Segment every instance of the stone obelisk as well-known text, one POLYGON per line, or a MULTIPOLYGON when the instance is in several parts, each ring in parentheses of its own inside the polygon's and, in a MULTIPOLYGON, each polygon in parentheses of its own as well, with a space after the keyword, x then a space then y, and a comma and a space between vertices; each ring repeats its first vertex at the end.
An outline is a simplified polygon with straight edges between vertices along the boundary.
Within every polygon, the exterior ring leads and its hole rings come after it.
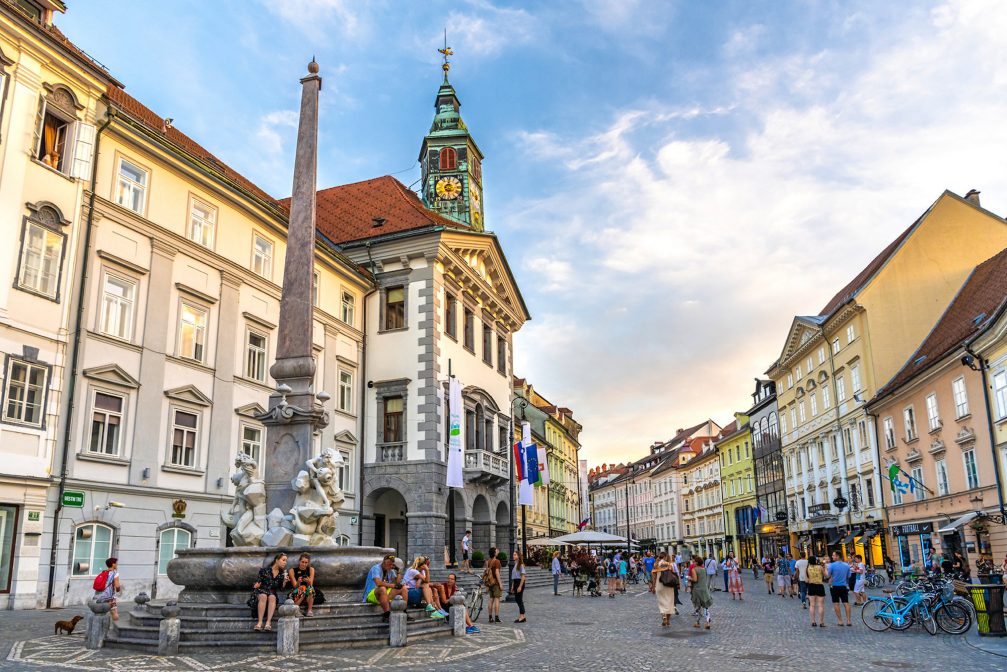
POLYGON ((286 248, 275 361, 270 368, 270 374, 277 383, 277 392, 270 397, 268 411, 259 417, 266 426, 265 466, 266 506, 268 512, 278 509, 285 515, 295 501, 291 481, 312 456, 313 433, 327 424, 326 414, 316 400, 312 384, 316 367, 312 354, 313 313, 312 292, 315 246, 318 103, 321 82, 318 65, 313 59, 308 68, 309 74, 301 80, 302 90, 286 248))

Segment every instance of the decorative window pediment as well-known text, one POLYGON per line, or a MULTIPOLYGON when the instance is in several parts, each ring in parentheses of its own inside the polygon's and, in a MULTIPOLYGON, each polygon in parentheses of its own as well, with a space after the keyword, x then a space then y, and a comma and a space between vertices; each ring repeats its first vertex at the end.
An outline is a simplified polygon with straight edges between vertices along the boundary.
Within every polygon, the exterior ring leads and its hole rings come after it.
POLYGON ((83 375, 90 379, 111 385, 133 389, 139 388, 139 382, 115 363, 82 370, 83 375))
POLYGON ((259 404, 254 402, 237 408, 235 408, 235 413, 241 416, 253 419, 267 411, 259 404))
POLYGON ((335 441, 338 442, 355 445, 358 443, 358 439, 349 430, 344 430, 337 433, 334 438, 335 441))
POLYGON ((185 403, 199 406, 208 407, 212 405, 212 400, 193 385, 187 385, 167 390, 164 393, 168 398, 185 403))

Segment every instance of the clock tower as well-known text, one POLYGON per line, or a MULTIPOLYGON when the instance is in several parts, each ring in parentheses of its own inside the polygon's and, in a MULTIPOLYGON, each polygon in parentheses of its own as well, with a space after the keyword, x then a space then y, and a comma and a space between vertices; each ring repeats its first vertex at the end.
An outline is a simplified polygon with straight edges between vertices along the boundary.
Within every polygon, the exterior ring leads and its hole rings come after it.
POLYGON ((445 48, 438 50, 444 57, 443 65, 444 77, 435 101, 436 114, 429 132, 424 138, 419 157, 422 173, 422 199, 426 206, 448 217, 477 231, 484 231, 482 174, 481 167, 483 155, 469 133, 460 115, 460 102, 455 91, 448 78, 450 66, 448 58, 453 52, 445 44, 445 48))

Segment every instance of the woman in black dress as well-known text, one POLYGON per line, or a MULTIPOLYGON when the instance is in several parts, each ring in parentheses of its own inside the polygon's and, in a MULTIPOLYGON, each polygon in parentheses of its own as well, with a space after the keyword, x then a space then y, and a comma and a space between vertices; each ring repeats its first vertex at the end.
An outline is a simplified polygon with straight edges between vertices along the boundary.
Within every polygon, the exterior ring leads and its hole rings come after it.
POLYGON ((276 608, 278 594, 286 584, 289 579, 285 570, 287 557, 285 553, 278 553, 268 567, 260 569, 256 582, 253 586, 252 595, 248 603, 253 609, 253 616, 257 616, 258 621, 253 630, 271 630, 271 621, 276 608), (265 615, 265 625, 262 623, 265 615))
POLYGON ((306 616, 313 616, 313 605, 324 603, 324 594, 314 586, 315 570, 310 564, 310 553, 301 553, 297 566, 288 570, 288 577, 293 589, 288 596, 298 607, 304 602, 307 607, 306 616))

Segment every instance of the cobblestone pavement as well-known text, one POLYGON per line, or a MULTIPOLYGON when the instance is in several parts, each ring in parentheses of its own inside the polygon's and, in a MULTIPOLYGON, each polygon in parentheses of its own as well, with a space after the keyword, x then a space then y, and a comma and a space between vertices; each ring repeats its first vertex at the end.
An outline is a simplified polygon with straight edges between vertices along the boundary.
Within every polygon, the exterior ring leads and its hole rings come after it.
POLYGON ((935 638, 916 628, 903 633, 868 631, 854 610, 854 627, 837 628, 830 604, 826 604, 827 629, 811 629, 798 600, 766 595, 762 581, 754 582, 749 575, 745 602, 733 602, 722 592, 714 593, 713 627, 711 631, 693 629, 690 615, 676 616, 670 628, 661 628, 654 597, 642 586, 630 586, 629 593, 612 598, 571 597, 568 585, 563 596, 554 597, 548 587, 527 592, 528 624, 513 625, 517 606, 505 603, 501 625, 489 625, 482 616, 482 635, 417 642, 403 649, 363 649, 315 651, 288 658, 258 654, 184 656, 164 658, 111 650, 91 653, 83 648, 83 622, 74 637, 51 637, 52 622, 79 610, 0 612, 0 670, 219 670, 229 672, 243 670, 315 672, 382 668, 490 672, 494 670, 550 670, 562 668, 625 669, 641 672, 675 667, 688 670, 744 671, 803 670, 824 666, 867 670, 904 669, 944 671, 954 669, 1007 670, 1007 658, 977 650, 966 638, 939 634, 935 638))

